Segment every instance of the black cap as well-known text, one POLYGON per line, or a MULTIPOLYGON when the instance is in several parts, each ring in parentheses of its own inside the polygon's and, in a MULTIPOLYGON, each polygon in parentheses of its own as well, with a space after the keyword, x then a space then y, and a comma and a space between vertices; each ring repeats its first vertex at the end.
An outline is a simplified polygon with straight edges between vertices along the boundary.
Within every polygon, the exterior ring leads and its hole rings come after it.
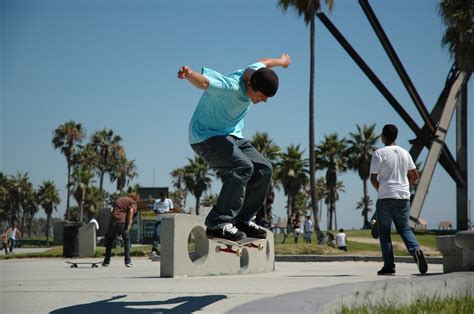
POLYGON ((253 73, 250 79, 250 83, 253 88, 261 92, 268 97, 273 97, 276 93, 278 89, 279 81, 278 77, 275 72, 270 69, 264 67, 259 69, 253 73))

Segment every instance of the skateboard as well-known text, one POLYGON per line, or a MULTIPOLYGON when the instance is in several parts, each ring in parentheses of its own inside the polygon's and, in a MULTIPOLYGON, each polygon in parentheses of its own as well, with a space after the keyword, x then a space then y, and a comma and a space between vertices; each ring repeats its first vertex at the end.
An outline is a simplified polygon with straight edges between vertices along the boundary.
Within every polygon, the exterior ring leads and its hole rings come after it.
POLYGON ((215 250, 218 253, 222 252, 235 254, 235 255, 241 257, 242 253, 244 247, 257 249, 262 252, 264 246, 260 241, 265 239, 256 238, 252 238, 246 237, 241 240, 237 241, 232 241, 227 239, 217 238, 209 238, 209 240, 217 243, 215 250), (223 246, 220 245, 225 245, 223 246))
POLYGON ((98 265, 102 263, 101 261, 95 262, 82 262, 66 261, 67 264, 71 264, 70 268, 78 268, 78 265, 83 265, 81 264, 87 265, 91 265, 91 268, 98 268, 98 265))

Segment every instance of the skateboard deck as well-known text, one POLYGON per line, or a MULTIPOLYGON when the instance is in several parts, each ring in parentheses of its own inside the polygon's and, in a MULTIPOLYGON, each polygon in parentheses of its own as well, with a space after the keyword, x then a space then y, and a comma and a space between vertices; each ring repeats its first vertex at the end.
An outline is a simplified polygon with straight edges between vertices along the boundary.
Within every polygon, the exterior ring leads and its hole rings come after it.
POLYGON ((66 261, 66 263, 72 265, 69 267, 74 268, 78 268, 78 265, 92 265, 89 267, 94 268, 98 268, 98 265, 102 263, 102 261, 94 262, 82 262, 66 261))
POLYGON ((238 241, 232 241, 227 239, 219 238, 209 238, 209 240, 217 243, 215 250, 218 253, 222 252, 235 254, 237 256, 241 256, 242 254, 243 247, 257 249, 262 252, 264 246, 261 241, 266 239, 258 238, 251 238, 247 237, 243 239, 238 241))

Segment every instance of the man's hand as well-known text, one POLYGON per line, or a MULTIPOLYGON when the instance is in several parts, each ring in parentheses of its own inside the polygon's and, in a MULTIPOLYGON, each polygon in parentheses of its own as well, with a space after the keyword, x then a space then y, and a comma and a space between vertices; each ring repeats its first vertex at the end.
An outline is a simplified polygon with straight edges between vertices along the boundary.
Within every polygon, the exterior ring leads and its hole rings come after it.
POLYGON ((283 53, 280 57, 280 58, 282 65, 280 65, 284 68, 287 68, 291 63, 291 59, 289 55, 285 53, 283 53))
POLYGON ((188 79, 188 80, 191 84, 197 88, 204 90, 207 90, 209 86, 209 80, 198 72, 194 72, 190 67, 186 66, 182 66, 178 72, 178 75, 177 73, 179 79, 188 79))
POLYGON ((182 66, 178 72, 178 78, 181 79, 185 79, 191 76, 193 72, 191 68, 187 66, 182 66))

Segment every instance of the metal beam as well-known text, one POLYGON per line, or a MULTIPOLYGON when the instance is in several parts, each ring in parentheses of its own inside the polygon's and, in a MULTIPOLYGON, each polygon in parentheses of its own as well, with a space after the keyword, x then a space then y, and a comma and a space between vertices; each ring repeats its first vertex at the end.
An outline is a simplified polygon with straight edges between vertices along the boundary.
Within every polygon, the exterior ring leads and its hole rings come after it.
MULTIPOLYGON (((467 82, 462 90, 462 94, 461 94, 457 109, 456 145, 457 151, 456 158, 460 171, 467 176, 468 172, 468 132, 467 121, 468 117, 467 96, 467 82)), ((456 198, 457 208, 456 212, 457 228, 459 230, 468 230, 471 223, 469 220, 468 183, 464 185, 456 184, 456 198)))
POLYGON ((454 112, 458 103, 460 92, 465 82, 466 75, 463 71, 456 74, 456 80, 449 93, 448 98, 436 131, 435 136, 428 154, 428 156, 424 165, 422 175, 418 184, 415 196, 411 205, 410 218, 410 226, 414 228, 419 218, 427 192, 436 166, 443 147, 447 132, 454 112))
MULTIPOLYGON (((429 148, 431 144, 431 138, 427 138, 422 131, 408 113, 403 108, 401 105, 364 61, 355 50, 338 30, 325 14, 322 12, 317 14, 318 17, 324 25, 355 62, 374 85, 415 134, 425 147, 429 148)), ((451 162, 449 160, 450 153, 447 153, 447 147, 443 148, 443 152, 446 151, 440 161, 443 167, 453 178, 457 182, 464 185, 466 180, 456 171, 457 167, 453 169, 451 162)))
POLYGON ((361 6, 384 49, 387 54, 406 89, 411 98, 422 117, 424 122, 428 127, 432 134, 435 132, 435 125, 430 116, 423 102, 410 78, 384 31, 376 16, 367 0, 358 0, 361 6))

